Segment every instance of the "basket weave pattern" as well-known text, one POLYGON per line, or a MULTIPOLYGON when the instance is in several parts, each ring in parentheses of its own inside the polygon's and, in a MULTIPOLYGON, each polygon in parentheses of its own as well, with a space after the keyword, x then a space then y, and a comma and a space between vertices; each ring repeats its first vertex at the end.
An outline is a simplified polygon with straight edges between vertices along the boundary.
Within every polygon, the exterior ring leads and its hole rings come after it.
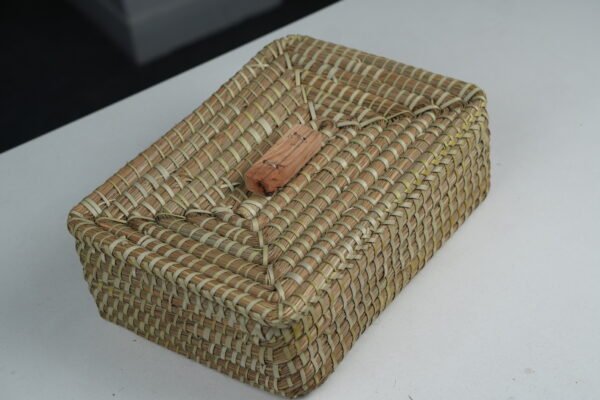
POLYGON ((303 36, 289 36, 270 43, 201 106, 71 210, 68 221, 89 287, 103 317, 159 344, 252 385, 289 397, 305 394, 323 382, 366 328, 485 197, 489 188, 489 139, 485 95, 478 87, 377 56, 303 36), (289 183, 268 198, 252 194, 244 186, 244 172, 292 126, 306 124, 326 136, 325 145, 289 183))

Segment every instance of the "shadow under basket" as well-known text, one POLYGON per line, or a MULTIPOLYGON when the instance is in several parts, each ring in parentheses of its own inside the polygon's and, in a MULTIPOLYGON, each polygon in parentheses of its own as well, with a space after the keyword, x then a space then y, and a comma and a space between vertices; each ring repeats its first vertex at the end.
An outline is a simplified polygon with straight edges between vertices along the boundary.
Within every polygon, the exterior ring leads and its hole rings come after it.
MULTIPOLYGON (((356 340, 484 198, 489 188, 489 136, 485 95, 479 87, 381 57, 296 34, 271 42, 198 108, 71 210, 67 228, 75 238, 86 280, 102 317, 161 345, 244 382, 287 397, 303 395, 320 385, 333 371, 356 340), (289 180, 268 196, 250 192, 244 180, 246 172, 285 134, 300 125, 318 133, 320 146, 289 180)), ((296 158, 295 149, 282 160, 296 158)))

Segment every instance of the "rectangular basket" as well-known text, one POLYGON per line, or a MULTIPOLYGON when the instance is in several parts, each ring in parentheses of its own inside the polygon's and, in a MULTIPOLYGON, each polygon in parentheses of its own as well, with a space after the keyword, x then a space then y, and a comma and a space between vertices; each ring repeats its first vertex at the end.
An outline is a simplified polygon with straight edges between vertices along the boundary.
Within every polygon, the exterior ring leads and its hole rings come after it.
POLYGON ((489 188, 489 138, 485 95, 479 87, 376 56, 304 36, 288 36, 270 43, 203 104, 81 202, 69 213, 68 228, 74 237, 86 279, 101 316, 152 341, 249 384, 290 398, 312 391, 327 378, 361 334, 484 198, 489 188), (324 135, 324 145, 290 182, 268 197, 251 194, 244 185, 244 174, 291 126, 306 125, 324 135))

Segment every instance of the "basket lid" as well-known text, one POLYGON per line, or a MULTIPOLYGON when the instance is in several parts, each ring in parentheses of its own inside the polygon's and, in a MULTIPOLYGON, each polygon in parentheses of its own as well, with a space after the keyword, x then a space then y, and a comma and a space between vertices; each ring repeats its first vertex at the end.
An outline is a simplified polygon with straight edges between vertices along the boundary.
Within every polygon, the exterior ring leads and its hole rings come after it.
POLYGON ((486 102, 483 93, 476 86, 345 47, 302 36, 289 36, 269 44, 194 112, 74 208, 68 224, 73 235, 161 277, 264 324, 280 327, 299 317, 314 297, 323 295, 334 276, 379 229, 422 182, 424 162, 441 131, 455 124, 464 124, 467 108, 486 102), (243 178, 250 167, 289 130, 301 124, 322 133, 324 140, 318 150, 286 184, 270 196, 257 195, 248 190, 243 178))

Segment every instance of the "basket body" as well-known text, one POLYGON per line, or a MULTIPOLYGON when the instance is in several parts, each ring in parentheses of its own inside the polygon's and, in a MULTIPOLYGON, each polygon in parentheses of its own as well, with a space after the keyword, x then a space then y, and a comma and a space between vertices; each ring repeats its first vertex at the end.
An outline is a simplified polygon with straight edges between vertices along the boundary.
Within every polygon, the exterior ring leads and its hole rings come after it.
POLYGON ((289 397, 295 397, 311 391, 326 379, 362 333, 488 193, 489 185, 489 138, 485 96, 479 87, 369 54, 303 36, 288 36, 269 44, 201 106, 71 210, 67 226, 75 238, 85 276, 101 316, 163 346, 254 386, 289 397), (269 197, 251 194, 244 186, 244 172, 293 125, 309 125, 327 137, 322 148, 289 183, 269 197))

